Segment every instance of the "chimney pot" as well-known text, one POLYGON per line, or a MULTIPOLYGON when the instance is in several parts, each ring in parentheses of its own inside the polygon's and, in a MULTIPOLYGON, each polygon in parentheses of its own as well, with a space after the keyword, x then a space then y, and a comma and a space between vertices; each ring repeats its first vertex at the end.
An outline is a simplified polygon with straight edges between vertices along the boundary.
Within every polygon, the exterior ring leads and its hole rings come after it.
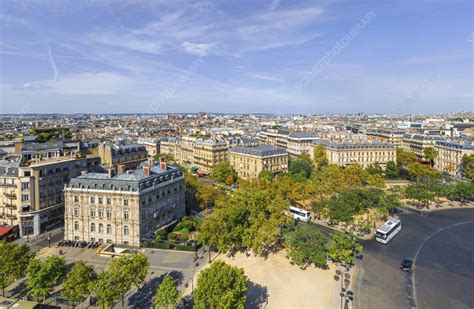
POLYGON ((150 168, 148 166, 144 166, 143 169, 144 174, 147 176, 151 175, 150 174, 150 168))
POLYGON ((160 168, 165 171, 166 171, 167 167, 167 165, 164 159, 165 158, 160 158, 160 168))

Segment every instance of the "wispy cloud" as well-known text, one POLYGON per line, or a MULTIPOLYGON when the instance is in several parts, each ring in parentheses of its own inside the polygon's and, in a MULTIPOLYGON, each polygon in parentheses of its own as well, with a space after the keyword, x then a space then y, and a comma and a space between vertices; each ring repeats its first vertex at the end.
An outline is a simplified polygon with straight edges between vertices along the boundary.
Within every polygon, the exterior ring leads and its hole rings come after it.
POLYGON ((259 73, 251 75, 251 77, 258 79, 270 81, 277 82, 282 82, 284 81, 280 78, 275 76, 264 74, 260 74, 259 73))
POLYGON ((185 41, 181 45, 181 46, 184 50, 186 52, 190 54, 199 56, 203 57, 208 55, 214 44, 205 44, 193 43, 185 41))

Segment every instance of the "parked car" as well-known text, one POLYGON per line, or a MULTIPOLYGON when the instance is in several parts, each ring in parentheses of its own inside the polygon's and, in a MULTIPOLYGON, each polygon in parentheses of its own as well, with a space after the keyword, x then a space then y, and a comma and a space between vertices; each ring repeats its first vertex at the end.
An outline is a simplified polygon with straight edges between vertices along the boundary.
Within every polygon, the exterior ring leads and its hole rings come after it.
POLYGON ((408 272, 412 270, 413 264, 412 260, 408 259, 403 259, 400 265, 401 270, 408 272))

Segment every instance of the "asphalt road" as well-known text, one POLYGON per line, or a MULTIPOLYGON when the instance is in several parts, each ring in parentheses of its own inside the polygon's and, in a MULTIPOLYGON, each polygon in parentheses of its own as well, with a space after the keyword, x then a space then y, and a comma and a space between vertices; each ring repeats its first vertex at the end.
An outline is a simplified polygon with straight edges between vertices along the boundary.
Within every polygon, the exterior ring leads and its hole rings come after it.
POLYGON ((449 308, 474 308, 474 209, 457 209, 424 213, 410 210, 399 213, 402 223, 402 230, 386 245, 378 243, 374 240, 363 242, 364 248, 364 257, 362 261, 356 261, 357 272, 354 284, 354 307, 363 309, 376 308, 449 308), (414 262, 414 269, 409 273, 402 272, 399 267, 402 258, 411 258, 414 262))

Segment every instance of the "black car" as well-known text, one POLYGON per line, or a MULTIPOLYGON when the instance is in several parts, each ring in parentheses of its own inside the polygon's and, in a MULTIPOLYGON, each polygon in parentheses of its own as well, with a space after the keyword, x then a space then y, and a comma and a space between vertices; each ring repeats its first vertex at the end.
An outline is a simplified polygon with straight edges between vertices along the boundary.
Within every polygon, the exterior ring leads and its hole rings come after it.
POLYGON ((406 272, 407 272, 411 271, 413 264, 412 260, 408 259, 403 259, 403 260, 400 265, 401 270, 402 270, 406 272))

